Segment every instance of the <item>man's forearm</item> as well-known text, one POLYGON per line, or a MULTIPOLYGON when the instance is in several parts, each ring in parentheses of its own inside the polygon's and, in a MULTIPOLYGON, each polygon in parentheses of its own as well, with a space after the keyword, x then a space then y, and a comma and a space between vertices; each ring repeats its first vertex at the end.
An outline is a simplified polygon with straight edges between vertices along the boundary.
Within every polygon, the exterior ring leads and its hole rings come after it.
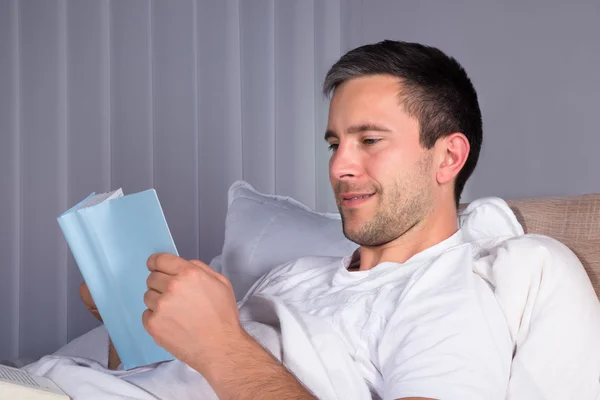
POLYGON ((300 400, 317 399, 297 379, 293 374, 249 335, 244 332, 241 338, 220 348, 220 353, 210 364, 207 368, 195 368, 201 372, 211 385, 220 399, 229 399, 242 400, 259 398, 263 400, 280 399, 300 400))
POLYGON ((121 363, 120 357, 119 356, 112 342, 109 337, 109 344, 108 365, 108 369, 112 370, 116 370, 116 369, 121 363))

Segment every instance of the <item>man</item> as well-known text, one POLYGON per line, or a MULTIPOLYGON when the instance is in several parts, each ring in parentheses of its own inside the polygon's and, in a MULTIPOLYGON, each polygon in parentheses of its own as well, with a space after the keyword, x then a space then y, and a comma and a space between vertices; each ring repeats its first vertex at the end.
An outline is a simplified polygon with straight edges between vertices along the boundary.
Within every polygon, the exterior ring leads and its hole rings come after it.
MULTIPOLYGON (((477 399, 506 398, 513 348, 501 309, 488 285, 472 272, 472 250, 464 245, 457 222, 457 207, 465 184, 476 166, 482 142, 482 120, 475 89, 460 64, 437 49, 412 43, 386 41, 352 50, 343 56, 328 72, 323 89, 331 98, 326 140, 332 152, 329 168, 330 180, 342 219, 344 235, 361 246, 353 256, 338 260, 311 257, 293 262, 274 270, 257 283, 249 293, 276 296, 300 312, 316 315, 339 330, 376 397, 390 399, 444 398, 477 399)), ((143 324, 159 345, 204 376, 221 399, 314 399, 301 382, 243 329, 231 285, 226 278, 199 261, 189 261, 167 254, 156 254, 147 261, 150 272, 143 324)), ((89 309, 95 307, 84 285, 81 293, 89 309)), ((111 364, 118 364, 113 351, 111 364)))

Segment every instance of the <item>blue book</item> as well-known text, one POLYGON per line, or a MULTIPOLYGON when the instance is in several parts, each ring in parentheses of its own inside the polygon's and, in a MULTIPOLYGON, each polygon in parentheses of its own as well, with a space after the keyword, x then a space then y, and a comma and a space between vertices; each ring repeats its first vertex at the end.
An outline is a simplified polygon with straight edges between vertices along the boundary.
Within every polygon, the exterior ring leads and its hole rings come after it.
POLYGON ((126 370, 175 358, 163 348, 157 345, 142 325, 142 315, 146 308, 142 298, 146 290, 146 280, 150 273, 146 265, 149 255, 160 252, 178 254, 155 190, 153 189, 125 196, 120 188, 116 191, 97 195, 93 193, 78 204, 58 217, 58 222, 76 262, 95 302, 107 330, 126 370))

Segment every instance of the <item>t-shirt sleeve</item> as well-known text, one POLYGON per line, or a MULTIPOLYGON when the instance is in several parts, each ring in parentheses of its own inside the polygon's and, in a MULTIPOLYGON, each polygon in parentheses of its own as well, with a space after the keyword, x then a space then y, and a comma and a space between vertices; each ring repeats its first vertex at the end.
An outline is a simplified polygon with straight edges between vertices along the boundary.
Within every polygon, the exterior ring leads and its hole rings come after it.
POLYGON ((423 276, 407 290, 385 327, 377 346, 378 364, 383 380, 384 399, 389 400, 407 397, 422 397, 438 399, 504 399, 509 379, 512 345, 503 318, 502 313, 494 299, 492 291, 482 279, 466 271, 461 274, 423 276))
POLYGON ((563 244, 548 237, 536 235, 527 235, 503 242, 502 252, 496 259, 494 267, 494 278, 497 282, 496 295, 505 312, 509 327, 516 340, 516 350, 512 363, 508 392, 510 398, 600 399, 600 306, 589 277, 580 261, 572 251, 563 244))

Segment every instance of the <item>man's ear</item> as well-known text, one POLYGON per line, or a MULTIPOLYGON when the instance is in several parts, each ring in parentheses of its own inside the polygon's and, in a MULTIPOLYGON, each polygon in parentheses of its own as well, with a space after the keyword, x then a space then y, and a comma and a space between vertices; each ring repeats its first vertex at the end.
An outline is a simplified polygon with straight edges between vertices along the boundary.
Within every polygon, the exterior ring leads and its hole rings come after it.
POLYGON ((439 158, 438 169, 436 176, 437 182, 440 184, 445 184, 454 180, 464 165, 470 152, 470 145, 468 140, 463 133, 453 133, 438 140, 436 146, 438 149, 439 158))

